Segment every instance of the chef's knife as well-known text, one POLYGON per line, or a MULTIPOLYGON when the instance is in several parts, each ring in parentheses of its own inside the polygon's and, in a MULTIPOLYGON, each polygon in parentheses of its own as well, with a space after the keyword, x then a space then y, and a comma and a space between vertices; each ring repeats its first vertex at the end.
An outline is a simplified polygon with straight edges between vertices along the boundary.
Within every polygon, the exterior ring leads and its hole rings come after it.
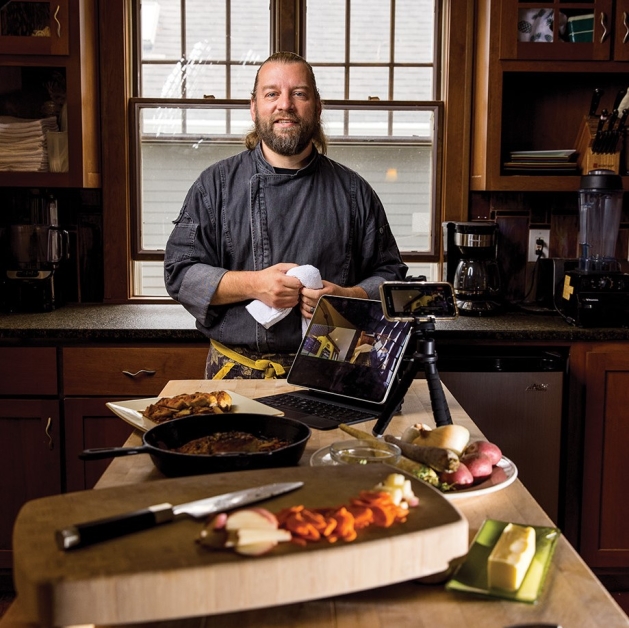
POLYGON ((275 483, 198 500, 174 506, 168 503, 154 505, 147 508, 107 518, 69 526, 56 532, 56 539, 58 547, 63 550, 75 549, 153 527, 163 523, 168 523, 184 516, 200 518, 213 514, 223 512, 295 490, 303 486, 303 482, 290 482, 286 483, 275 483))

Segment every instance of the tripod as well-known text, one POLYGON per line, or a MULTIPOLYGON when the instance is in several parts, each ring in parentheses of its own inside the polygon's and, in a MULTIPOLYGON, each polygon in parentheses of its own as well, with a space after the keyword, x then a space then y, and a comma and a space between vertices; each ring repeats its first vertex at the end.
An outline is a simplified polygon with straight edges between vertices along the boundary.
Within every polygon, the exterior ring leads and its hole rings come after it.
POLYGON ((385 431, 391 419, 402 402, 421 365, 423 365, 429 389, 432 411, 437 426, 452 424, 452 420, 436 365, 437 357, 433 335, 435 328, 434 319, 430 318, 427 320, 415 319, 411 333, 415 341, 415 349, 412 355, 404 358, 404 369, 400 380, 385 404, 373 430, 373 436, 381 436, 385 431))

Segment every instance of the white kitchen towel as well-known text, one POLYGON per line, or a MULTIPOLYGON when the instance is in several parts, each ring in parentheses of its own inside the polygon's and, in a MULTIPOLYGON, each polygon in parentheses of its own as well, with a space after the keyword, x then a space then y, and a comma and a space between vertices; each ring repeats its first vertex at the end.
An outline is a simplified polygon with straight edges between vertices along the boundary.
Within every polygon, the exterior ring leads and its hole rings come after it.
MULTIPOLYGON (((292 308, 273 308, 258 300, 254 300, 245 307, 256 320, 267 329, 286 317, 292 308)), ((321 277, 318 269, 311 265, 302 265, 291 269, 285 274, 297 277, 301 282, 304 287, 311 289, 319 289, 323 288, 321 277)), ((309 323, 309 319, 302 317, 302 333, 305 333, 309 323)))

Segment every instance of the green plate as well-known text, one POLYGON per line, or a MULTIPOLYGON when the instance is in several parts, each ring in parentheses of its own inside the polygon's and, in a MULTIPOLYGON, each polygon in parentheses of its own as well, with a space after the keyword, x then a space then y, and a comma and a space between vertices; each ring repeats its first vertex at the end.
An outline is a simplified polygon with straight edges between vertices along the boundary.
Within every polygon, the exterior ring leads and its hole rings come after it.
POLYGON ((535 603, 541 593, 546 576, 560 533, 557 528, 551 527, 532 526, 536 533, 536 552, 532 562, 519 589, 514 592, 494 588, 490 589, 487 584, 487 564, 490 553, 508 522, 487 519, 483 524, 475 537, 465 560, 457 570, 451 580, 446 583, 446 590, 465 592, 529 603, 535 603))

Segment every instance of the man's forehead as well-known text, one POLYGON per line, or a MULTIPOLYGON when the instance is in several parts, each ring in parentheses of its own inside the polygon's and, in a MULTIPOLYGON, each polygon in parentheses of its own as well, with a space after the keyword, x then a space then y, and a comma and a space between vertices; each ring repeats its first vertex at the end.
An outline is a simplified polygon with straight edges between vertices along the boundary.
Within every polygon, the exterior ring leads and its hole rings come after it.
POLYGON ((260 68, 258 79, 258 88, 267 88, 271 86, 277 86, 281 84, 290 84, 291 87, 298 87, 312 89, 312 85, 309 73, 305 65, 301 63, 287 63, 268 62, 260 68))

